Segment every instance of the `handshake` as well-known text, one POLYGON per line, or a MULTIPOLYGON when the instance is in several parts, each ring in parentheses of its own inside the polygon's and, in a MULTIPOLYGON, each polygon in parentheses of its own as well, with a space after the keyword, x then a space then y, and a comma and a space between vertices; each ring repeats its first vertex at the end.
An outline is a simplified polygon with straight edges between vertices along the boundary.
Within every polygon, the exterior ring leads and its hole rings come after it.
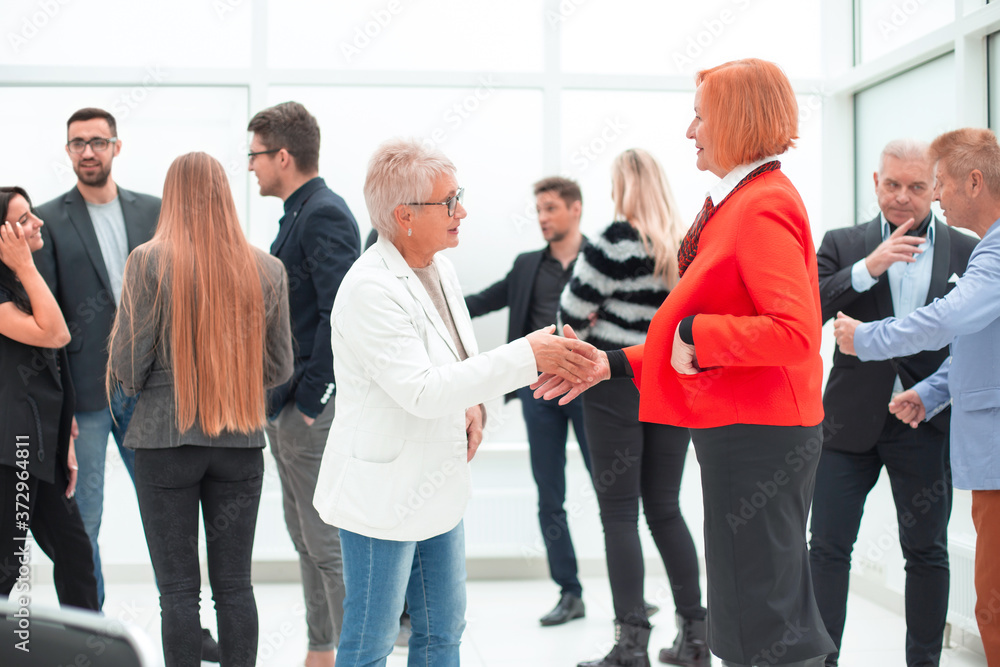
MULTIPOLYGON (((925 407, 918 393, 913 388, 894 395, 888 406, 890 413, 913 428, 917 428, 924 419, 926 415, 925 407)), ((853 356, 857 356, 854 344, 854 339, 856 328, 861 322, 838 311, 834 326, 834 335, 838 346, 841 353, 853 356)))
POLYGON ((536 331, 525 337, 531 346, 540 376, 530 387, 535 390, 534 397, 549 400, 560 396, 559 405, 565 405, 581 394, 585 390, 610 377, 610 368, 606 353, 579 339, 570 325, 564 325, 562 337, 554 335, 555 324, 536 331))

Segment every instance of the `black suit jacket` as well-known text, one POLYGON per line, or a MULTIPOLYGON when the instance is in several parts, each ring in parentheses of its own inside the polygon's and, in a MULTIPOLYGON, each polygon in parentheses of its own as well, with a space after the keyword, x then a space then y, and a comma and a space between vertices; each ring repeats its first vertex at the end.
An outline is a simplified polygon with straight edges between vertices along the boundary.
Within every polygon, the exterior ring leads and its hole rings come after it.
MULTIPOLYGON (((107 407, 105 376, 108 358, 107 345, 117 308, 106 266, 86 204, 78 189, 74 189, 38 207, 38 214, 46 223, 42 229, 44 247, 34 254, 36 265, 55 296, 67 322, 72 338, 67 347, 70 375, 78 393, 77 409, 81 411, 96 411, 107 407)), ((132 192, 119 187, 118 194, 125 221, 129 252, 152 238, 160 213, 160 198, 132 192)))
MULTIPOLYGON (((474 318, 509 306, 508 342, 518 339, 531 332, 527 330, 529 310, 535 281, 545 249, 518 254, 509 273, 502 279, 478 293, 464 297, 472 318, 474 318)), ((557 314, 553 312, 553 322, 557 314)))
POLYGON ((311 417, 318 416, 335 393, 330 316, 335 297, 345 274, 360 254, 360 234, 358 226, 345 201, 326 186, 322 178, 317 177, 307 182, 288 198, 278 234, 269 251, 284 263, 288 275, 291 330, 296 349, 293 375, 290 381, 269 392, 269 416, 276 416, 289 400, 294 400, 300 411, 311 417))
MULTIPOLYGON (((887 406, 897 373, 905 390, 934 373, 948 355, 948 348, 882 361, 861 362, 857 357, 834 351, 833 364, 823 398, 826 421, 824 447, 841 451, 862 452, 874 447, 889 416, 887 406)), ((882 242, 881 219, 877 217, 867 224, 833 230, 826 234, 817 253, 820 291, 824 323, 839 311, 864 322, 879 320, 894 315, 887 273, 882 275, 870 290, 858 294, 852 287, 851 271, 854 264, 868 255, 882 242)), ((954 286, 949 280, 952 275, 962 276, 977 241, 935 219, 935 243, 931 277, 926 303, 945 295, 954 286)), ((929 422, 944 435, 949 431, 950 407, 929 422)))

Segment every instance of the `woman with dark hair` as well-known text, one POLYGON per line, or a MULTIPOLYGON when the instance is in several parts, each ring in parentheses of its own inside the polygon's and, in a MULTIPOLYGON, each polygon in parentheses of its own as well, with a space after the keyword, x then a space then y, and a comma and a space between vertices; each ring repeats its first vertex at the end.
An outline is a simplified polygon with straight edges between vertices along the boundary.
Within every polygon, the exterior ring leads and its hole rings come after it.
MULTIPOLYGON (((690 438, 688 428, 638 421, 640 395, 632 382, 599 384, 583 395, 583 414, 592 465, 592 474, 604 530, 607 564, 618 633, 616 645, 603 660, 581 663, 580 667, 610 667, 633 664, 637 658, 648 660, 647 645, 651 628, 643 595, 644 565, 638 530, 639 500, 669 578, 679 632, 673 647, 661 650, 660 660, 670 664, 701 667, 710 663, 705 638, 706 609, 702 606, 697 556, 691 535, 680 511, 679 491, 690 438), (634 463, 623 467, 619 456, 626 451, 634 463)), ((616 220, 580 252, 571 280, 561 297, 560 318, 598 349, 606 350, 644 343, 652 317, 677 282, 677 250, 685 232, 669 185, 660 164, 643 149, 629 149, 615 158, 612 167, 612 191, 616 220)))
MULTIPOLYGON (((821 335, 821 314, 816 257, 806 207, 777 160, 797 139, 798 108, 792 86, 777 64, 746 58, 697 73, 693 120, 686 135, 695 142, 698 168, 720 177, 680 247, 677 260, 681 279, 654 316, 644 344, 597 354, 597 362, 607 364, 600 377, 632 377, 640 392, 639 420, 689 427, 701 469, 705 523, 709 647, 728 666, 771 664, 819 667, 835 649, 819 614, 812 588, 805 532, 823 435, 821 335)), ((543 376, 536 385, 548 399, 565 392, 563 403, 578 395, 588 383, 571 386, 543 376)))
POLYGON ((32 253, 42 247, 41 220, 34 213, 26 191, 18 187, 1 187, 0 196, 0 378, 0 434, 0 595, 20 594, 25 589, 17 585, 21 566, 28 562, 23 549, 28 549, 26 534, 29 527, 36 543, 54 561, 54 581, 61 604, 94 610, 99 609, 89 541, 74 496, 77 473, 71 428, 75 400, 63 348, 71 338, 58 304, 34 265, 32 253))
POLYGON ((167 173, 159 222, 153 239, 134 250, 126 263, 122 301, 111 335, 108 392, 120 381, 127 395, 140 394, 126 436, 125 446, 136 450, 135 477, 140 512, 160 595, 163 649, 167 667, 199 666, 203 639, 199 620, 200 572, 198 552, 198 517, 200 505, 207 538, 208 569, 218 620, 221 665, 239 666, 256 664, 258 622, 250 575, 251 556, 263 475, 265 388, 283 383, 293 372, 286 274, 281 262, 250 245, 242 232, 224 168, 205 153, 190 153, 175 159, 167 173))

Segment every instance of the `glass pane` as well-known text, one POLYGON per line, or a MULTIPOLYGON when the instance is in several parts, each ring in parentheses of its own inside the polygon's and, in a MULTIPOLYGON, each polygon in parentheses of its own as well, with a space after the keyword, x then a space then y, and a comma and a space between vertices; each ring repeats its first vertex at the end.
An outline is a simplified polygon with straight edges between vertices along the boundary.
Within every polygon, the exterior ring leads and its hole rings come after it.
POLYGON ((822 75, 820 32, 820 4, 818 0, 707 0, 703 2, 667 3, 656 0, 619 0, 618 2, 562 3, 563 10, 558 21, 561 30, 562 66, 567 71, 591 73, 622 73, 656 75, 693 75, 696 71, 738 58, 757 57, 778 62, 791 77, 817 77, 822 75), (775 21, 775 16, 795 17, 793 30, 786 21, 775 21))
POLYGON ((142 68, 152 85, 171 82, 171 69, 186 67, 250 67, 252 2, 241 0, 173 0, 159 3, 128 0, 103 0, 85 3, 62 0, 4 0, 0 29, 8 48, 0 49, 0 64, 17 65, 43 65, 104 66, 142 68))
MULTIPOLYGON (((295 98, 319 119, 323 137, 319 171, 332 189, 345 198, 366 238, 370 227, 362 190, 368 161, 378 145, 391 137, 414 137, 434 143, 456 164, 460 184, 466 188, 465 206, 469 215, 463 222, 459 249, 447 251, 459 270, 463 286, 468 291, 480 289, 505 275, 515 254, 541 244, 535 232, 533 198, 531 204, 532 226, 524 226, 524 193, 530 194, 531 183, 543 176, 542 93, 534 90, 471 88, 379 88, 357 87, 317 88, 274 87, 268 92, 271 104, 295 98)), ((254 217, 253 239, 266 248, 276 234, 282 206, 275 198, 260 198, 254 194, 251 205, 254 217)), ((505 342, 495 335, 483 350, 505 342)))
MULTIPOLYGON (((610 168, 614 158, 627 148, 640 147, 651 152, 662 165, 686 224, 692 222, 703 204, 708 188, 719 180, 712 173, 697 171, 694 142, 686 138, 685 133, 693 117, 693 94, 636 92, 608 94, 600 91, 570 91, 562 95, 562 173, 579 181, 584 194, 583 230, 588 234, 598 234, 613 218, 613 206, 611 198, 610 168)), ((800 97, 800 136, 797 147, 781 157, 783 169, 799 190, 812 217, 813 230, 821 230, 820 205, 821 98, 817 97, 800 97)))
POLYGON ((1000 133, 1000 31, 990 36, 987 43, 988 53, 988 72, 990 127, 996 132, 1000 133))
MULTIPOLYGON (((857 222, 867 222, 879 212, 874 190, 873 174, 876 170, 880 153, 889 141, 899 138, 913 138, 929 142, 943 132, 954 129, 956 120, 954 103, 950 102, 955 99, 955 58, 952 52, 863 91, 855 95, 855 157, 857 222), (906 113, 889 113, 885 110, 898 109, 901 104, 905 104, 906 113)), ((935 203, 935 214, 941 215, 935 203)))
POLYGON ((542 67, 544 18, 542 0, 507 0, 501 3, 484 0, 438 0, 431 6, 399 0, 359 0, 352 2, 318 2, 310 0, 270 0, 268 17, 268 65, 274 68, 319 68, 324 69, 478 71, 539 71, 542 67))
POLYGON ((926 34, 954 21, 955 17, 955 0, 859 0, 860 18, 859 22, 861 43, 861 61, 865 62, 876 59, 898 47, 911 42, 926 34))
POLYGON ((0 164, 0 184, 24 186, 37 205, 75 187, 76 178, 65 150, 67 118, 77 109, 88 106, 102 107, 115 115, 122 149, 114 161, 112 179, 125 189, 161 196, 165 174, 174 158, 189 151, 204 151, 219 159, 226 168, 240 218, 246 223, 246 129, 247 90, 240 88, 159 88, 142 97, 140 88, 68 87, 6 88, 6 97, 19 103, 5 105, 4 114, 9 128, 17 128, 6 137, 9 153, 18 157, 0 164))

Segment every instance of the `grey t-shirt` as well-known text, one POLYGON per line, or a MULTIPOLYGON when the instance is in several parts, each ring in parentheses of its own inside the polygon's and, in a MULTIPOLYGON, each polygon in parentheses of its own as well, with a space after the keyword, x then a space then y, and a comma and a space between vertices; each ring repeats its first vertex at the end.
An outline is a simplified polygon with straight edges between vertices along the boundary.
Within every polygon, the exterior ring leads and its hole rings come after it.
POLYGON ((114 295, 116 304, 120 304, 125 263, 128 255, 128 242, 124 218, 119 198, 105 204, 93 204, 88 202, 86 205, 96 233, 114 295))

